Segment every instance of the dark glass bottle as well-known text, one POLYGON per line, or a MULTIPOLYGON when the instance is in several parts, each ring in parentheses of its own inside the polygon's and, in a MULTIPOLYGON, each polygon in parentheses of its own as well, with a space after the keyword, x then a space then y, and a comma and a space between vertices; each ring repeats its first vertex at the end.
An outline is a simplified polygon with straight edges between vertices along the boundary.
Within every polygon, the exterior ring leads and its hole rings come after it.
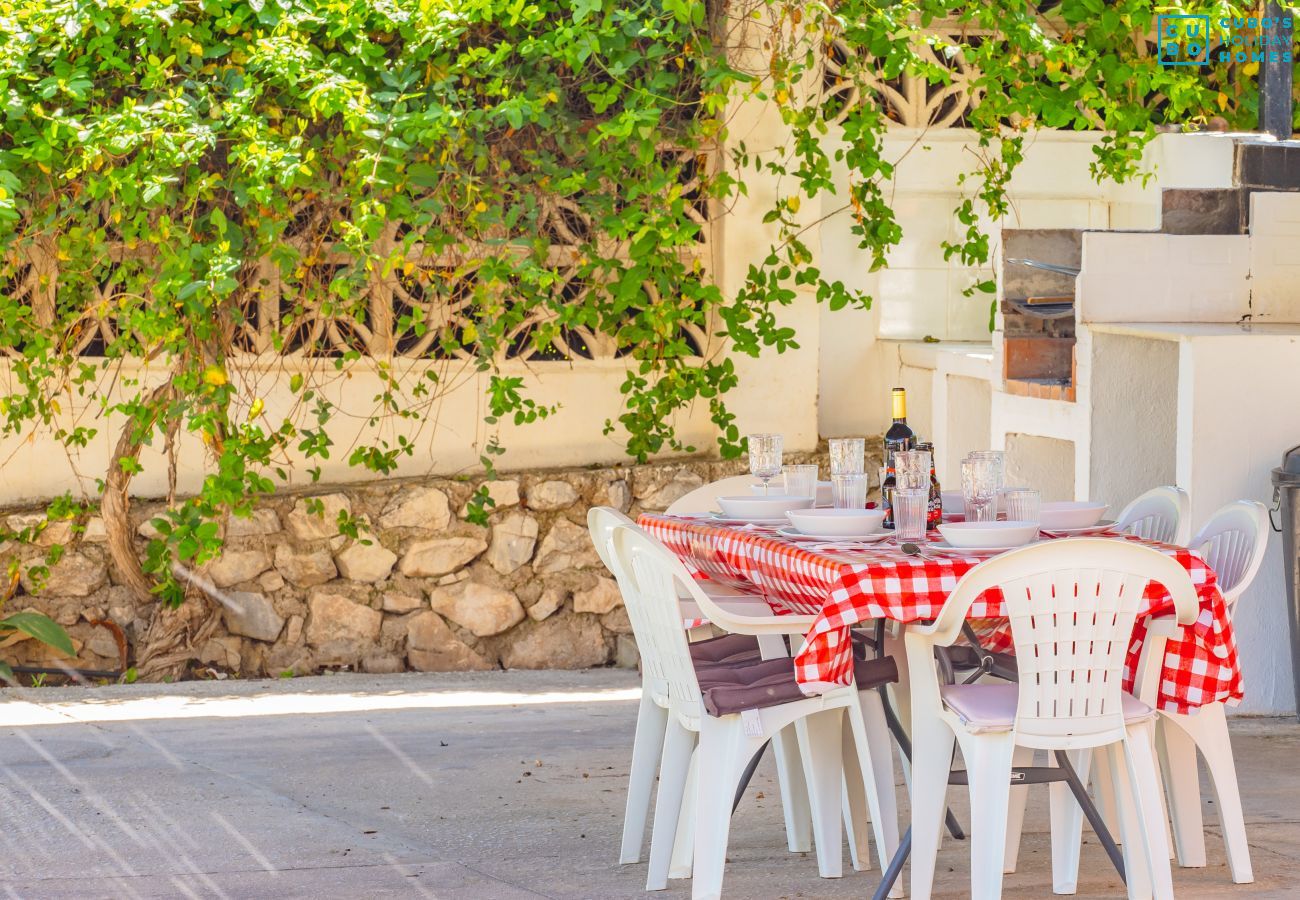
POLYGON ((885 434, 884 445, 886 465, 892 467, 892 455, 896 452, 914 449, 915 443, 915 434, 907 424, 906 395, 904 388, 894 388, 892 392, 893 418, 892 424, 885 434))
POLYGON ((913 449, 915 444, 915 434, 906 422, 906 395, 904 387, 892 389, 893 421, 884 438, 884 451, 886 475, 881 487, 882 504, 885 514, 883 528, 894 528, 892 508, 890 496, 896 482, 893 457, 894 453, 913 449))
POLYGON ((941 487, 937 477, 934 447, 932 442, 916 443, 916 450, 929 452, 931 456, 930 483, 927 510, 927 530, 932 530, 942 523, 942 496, 941 487))

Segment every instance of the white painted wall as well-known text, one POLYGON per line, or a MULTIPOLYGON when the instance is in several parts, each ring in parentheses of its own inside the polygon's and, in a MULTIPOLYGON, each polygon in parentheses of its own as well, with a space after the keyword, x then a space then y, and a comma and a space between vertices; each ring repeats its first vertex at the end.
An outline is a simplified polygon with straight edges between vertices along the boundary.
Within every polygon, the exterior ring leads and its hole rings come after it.
MULTIPOLYGON (((499 435, 507 451, 497 464, 504 469, 619 462, 628 459, 617 436, 603 436, 602 423, 624 411, 619 387, 627 367, 625 361, 585 361, 578 363, 510 363, 503 373, 524 376, 527 394, 541 404, 559 403, 560 409, 547 423, 518 426, 504 422, 499 435)), ((101 398, 113 401, 124 394, 108 373, 99 392, 65 405, 59 425, 66 428, 76 424, 98 428, 98 434, 87 448, 70 454, 45 431, 0 440, 0 504, 9 505, 42 500, 69 491, 80 497, 97 497, 96 479, 102 478, 122 419, 99 419, 101 398)), ((309 483, 308 467, 319 465, 323 482, 348 482, 374 479, 372 472, 347 466, 347 458, 358 440, 374 441, 366 419, 375 411, 374 397, 385 389, 368 364, 362 361, 343 376, 331 371, 313 376, 310 369, 288 364, 234 373, 245 409, 255 397, 265 398, 265 424, 272 427, 293 409, 288 381, 295 372, 305 372, 307 383, 340 408, 331 432, 336 442, 329 460, 306 460, 297 452, 289 456, 291 484, 309 483)), ((427 423, 387 421, 379 436, 394 444, 401 434, 416 444, 415 455, 401 458, 398 475, 450 474, 476 470, 489 432, 482 419, 487 412, 484 391, 486 376, 469 371, 456 378, 457 386, 430 410, 427 423)), ((178 491, 183 494, 197 490, 210 462, 202 444, 194 436, 182 435, 177 450, 178 491)), ((167 468, 159 439, 141 455, 144 471, 134 479, 132 492, 145 497, 163 497, 167 490, 167 468)), ((705 406, 698 406, 681 415, 677 423, 681 438, 706 450, 712 447, 715 433, 705 406)), ((147 385, 159 383, 164 374, 126 364, 115 380, 139 378, 147 385)), ((12 389, 8 367, 0 363, 0 391, 12 389)), ((311 410, 298 410, 295 419, 305 423, 311 410)))
POLYGON ((1009 487, 1032 487, 1039 490, 1043 501, 1069 500, 1075 496, 1075 449, 1072 442, 1060 439, 1012 432, 1005 435, 1005 481, 1009 487))
POLYGON ((1129 501, 1154 486, 1176 484, 1176 456, 1179 358, 1178 344, 1167 341, 1154 341, 1123 335, 1101 333, 1092 335, 1091 376, 1087 395, 1091 410, 1089 469, 1089 499, 1110 503, 1112 514, 1117 514, 1129 501))
MULTIPOLYGON (((1193 520, 1197 529, 1221 505, 1239 499, 1254 499, 1272 505, 1271 469, 1279 464, 1283 452, 1300 441, 1300 328, 1276 327, 1277 331, 1256 329, 1253 333, 1194 335, 1179 343, 1180 361, 1178 483, 1190 490, 1193 520)), ((1237 711, 1245 713, 1286 714, 1295 710, 1280 535, 1268 533, 1269 550, 1255 582, 1238 603, 1233 617, 1245 680, 1245 699, 1237 711)))

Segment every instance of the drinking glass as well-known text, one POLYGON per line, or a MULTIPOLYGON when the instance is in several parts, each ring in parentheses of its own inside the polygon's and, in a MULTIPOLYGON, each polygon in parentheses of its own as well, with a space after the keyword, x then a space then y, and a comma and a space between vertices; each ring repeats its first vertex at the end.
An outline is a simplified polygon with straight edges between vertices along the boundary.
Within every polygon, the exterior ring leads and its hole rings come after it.
POLYGON ((833 507, 844 509, 864 509, 866 505, 866 498, 868 482, 868 477, 864 472, 832 474, 832 485, 833 507))
POLYGON ((995 499, 998 487, 997 461, 989 458, 969 457, 961 463, 961 479, 966 521, 971 522, 994 521, 996 512, 995 499))
POLYGON ((1005 453, 1001 451, 990 451, 974 451, 967 454, 966 459, 985 459, 993 462, 995 469, 995 479, 996 485, 993 506, 993 519, 999 510, 997 493, 1005 486, 1005 453))
POLYGON ((782 472, 782 457, 783 439, 781 434, 761 433, 748 435, 748 454, 750 473, 763 482, 764 494, 767 494, 770 480, 782 472))
POLYGON ((818 472, 818 465, 789 465, 781 467, 784 478, 784 490, 787 495, 805 497, 816 497, 816 487, 818 472))
POLYGON ((894 517, 896 540, 900 542, 908 541, 915 542, 925 540, 929 493, 928 488, 910 488, 896 487, 892 493, 892 505, 894 517))
POLYGON ((903 489, 914 488, 928 488, 930 483, 931 453, 927 451, 899 451, 894 454, 894 465, 897 488, 903 489))
POLYGON ((865 443, 865 438, 840 438, 829 440, 829 452, 831 471, 832 475, 864 473, 865 443))
POLYGON ((1038 522, 1040 518, 1040 492, 1034 489, 1020 488, 1007 488, 1000 493, 998 501, 1001 509, 1006 515, 1007 520, 1012 521, 1038 522))

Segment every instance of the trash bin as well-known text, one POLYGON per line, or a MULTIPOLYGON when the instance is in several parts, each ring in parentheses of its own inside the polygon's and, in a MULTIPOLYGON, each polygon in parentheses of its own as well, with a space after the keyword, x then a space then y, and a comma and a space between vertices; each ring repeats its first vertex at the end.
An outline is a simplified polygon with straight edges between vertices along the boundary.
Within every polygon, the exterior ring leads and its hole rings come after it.
POLYGON ((1282 533, 1283 559, 1288 605, 1288 614, 1292 654, 1293 676, 1296 692, 1298 714, 1300 718, 1300 446, 1292 448, 1285 453, 1280 467, 1273 469, 1274 506, 1270 514, 1273 528, 1282 533), (1275 517, 1274 513, 1280 513, 1280 524, 1275 517))

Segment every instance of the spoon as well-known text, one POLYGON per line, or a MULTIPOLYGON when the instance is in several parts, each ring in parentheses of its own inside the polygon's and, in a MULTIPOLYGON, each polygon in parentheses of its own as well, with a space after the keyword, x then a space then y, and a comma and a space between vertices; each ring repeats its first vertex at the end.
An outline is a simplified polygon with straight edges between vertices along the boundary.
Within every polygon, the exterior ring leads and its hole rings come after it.
POLYGON ((921 550, 920 546, 912 542, 906 542, 901 545, 901 549, 904 555, 917 557, 932 561, 939 561, 933 557, 926 554, 921 550))

